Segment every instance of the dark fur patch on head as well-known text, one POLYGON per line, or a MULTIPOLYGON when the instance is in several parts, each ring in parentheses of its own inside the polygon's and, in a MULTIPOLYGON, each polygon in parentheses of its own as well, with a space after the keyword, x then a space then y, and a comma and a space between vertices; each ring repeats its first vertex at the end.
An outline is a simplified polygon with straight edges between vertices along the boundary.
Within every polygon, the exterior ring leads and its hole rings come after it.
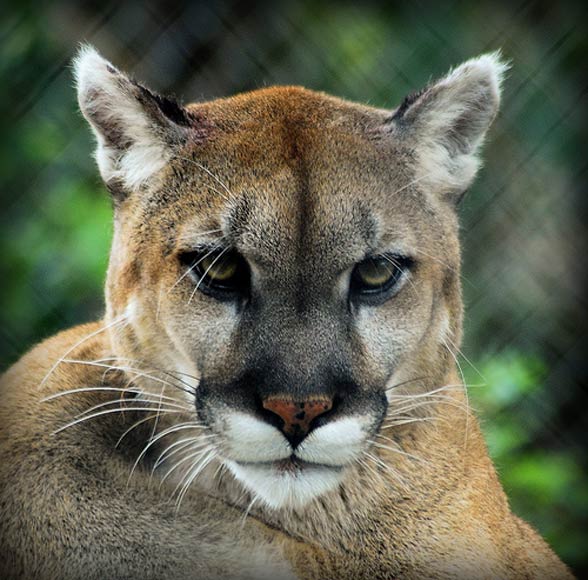
POLYGON ((189 112, 181 106, 180 106, 178 102, 170 98, 155 94, 152 95, 162 113, 169 119, 178 125, 187 127, 191 126, 193 121, 189 112))
POLYGON ((416 102, 428 89, 428 86, 422 89, 407 95, 391 117, 388 120, 389 122, 401 119, 404 115, 410 106, 416 102))
POLYGON ((135 81, 130 81, 136 86, 139 91, 139 96, 145 105, 153 103, 164 116, 175 124, 185 127, 189 127, 193 125, 193 120, 189 112, 181 106, 173 99, 159 95, 153 92, 135 81))

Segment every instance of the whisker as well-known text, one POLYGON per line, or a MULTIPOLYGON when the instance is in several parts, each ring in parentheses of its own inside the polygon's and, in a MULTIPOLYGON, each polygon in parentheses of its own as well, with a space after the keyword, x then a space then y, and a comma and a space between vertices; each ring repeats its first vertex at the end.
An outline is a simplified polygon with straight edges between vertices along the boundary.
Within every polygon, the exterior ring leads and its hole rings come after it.
POLYGON ((160 454, 154 464, 152 470, 152 475, 163 462, 166 461, 173 455, 180 451, 185 450, 184 448, 188 447, 194 443, 198 442, 198 437, 189 437, 175 442, 167 446, 160 454))
POLYGON ((201 278, 196 285, 188 301, 188 305, 192 301, 201 284, 210 270, 214 267, 215 263, 228 251, 229 247, 225 247, 211 263, 203 274, 201 278))
MULTIPOLYGON (((125 403, 145 403, 146 405, 151 404, 156 405, 157 401, 149 399, 135 398, 128 398, 119 398, 97 404, 77 414, 74 418, 78 418, 91 413, 101 408, 107 407, 110 405, 120 404, 120 408, 129 408, 124 406, 125 403)), ((183 406, 166 403, 166 407, 151 408, 152 411, 161 410, 178 410, 189 412, 190 410, 183 406)))
POLYGON ((405 380, 399 383, 396 383, 390 386, 385 389, 386 393, 391 390, 405 385, 414 382, 418 382, 423 381, 432 377, 424 376, 423 377, 419 377, 405 380))
MULTIPOLYGON (((175 375, 185 376, 195 381, 199 382, 200 378, 196 376, 190 374, 183 371, 175 370, 162 369, 158 367, 150 366, 152 370, 166 374, 177 380, 181 382, 182 380, 176 377, 175 375)), ((113 357, 109 359, 98 359, 99 361, 112 360, 117 360, 137 363, 140 364, 149 364, 139 359, 135 359, 124 357, 113 357)), ((187 386, 192 386, 188 383, 181 383, 187 386)))
MULTIPOLYGON (((410 271, 405 273, 405 279, 410 285, 414 293, 418 298, 418 291, 414 283, 411 279, 410 271)), ((385 260, 392 264, 395 268, 402 271, 402 269, 398 263, 390 257, 384 254, 383 256, 385 260)), ((389 274, 393 275, 393 272, 390 272, 388 268, 386 268, 389 274)))
POLYGON ((361 458, 357 458, 356 461, 359 464, 377 478, 381 478, 381 474, 370 464, 365 460, 361 458))
POLYGON ((399 472, 397 470, 383 462, 380 458, 364 450, 364 454, 368 459, 372 460, 375 464, 379 465, 382 470, 388 473, 393 476, 396 480, 403 488, 408 489, 406 482, 399 472))
MULTIPOLYGON (((143 370, 133 366, 126 366, 104 365, 113 370, 120 370, 123 372, 130 372, 134 374, 139 374, 140 376, 135 378, 132 382, 144 375, 146 378, 151 379, 157 382, 164 382, 168 385, 189 395, 194 397, 198 385, 193 385, 175 375, 185 376, 199 384, 200 378, 185 372, 175 370, 173 371, 151 366, 148 370, 143 370), (150 371, 161 373, 176 381, 181 384, 177 385, 156 377, 150 371)), ((123 357, 106 357, 108 358, 98 359, 89 362, 102 363, 110 360, 115 361, 124 361, 132 363, 145 364, 144 361, 123 357)))
POLYGON ((391 194, 392 196, 396 195, 406 189, 417 183, 430 177, 434 174, 434 172, 430 172, 428 173, 417 178, 416 178, 405 185, 396 190, 391 194))
MULTIPOLYGON (((47 402, 67 395, 79 393, 90 392, 108 391, 126 393, 133 393, 142 395, 146 393, 143 390, 126 388, 108 387, 87 387, 72 389, 66 391, 62 391, 43 398, 39 402, 47 402)), ((172 401, 177 403, 177 399, 163 395, 162 398, 172 401)))
POLYGON ((187 429, 202 429, 202 425, 195 422, 184 422, 172 426, 160 432, 147 443, 135 461, 129 475, 127 486, 138 465, 149 449, 153 445, 162 438, 175 432, 178 432, 187 429))
POLYGON ((195 165, 204 171, 218 183, 226 192, 229 195, 229 199, 223 194, 210 186, 209 187, 221 195, 226 201, 230 202, 231 200, 230 198, 235 198, 235 196, 222 180, 217 176, 211 172, 208 168, 192 159, 178 156, 178 158, 193 164, 195 165))
POLYGON ((419 248, 415 250, 417 254, 420 254, 425 256, 435 261, 449 270, 455 273, 459 273, 459 269, 456 268, 452 266, 446 262, 431 254, 430 254, 419 248))
MULTIPOLYGON (((484 382, 484 384, 487 384, 487 381, 483 374, 479 370, 463 352, 449 337, 445 337, 444 342, 448 342, 456 351, 470 366, 480 377, 484 382)), ((464 386, 466 386, 466 383, 464 379, 464 386)), ((445 346, 450 350, 447 344, 445 346)), ((452 353, 455 358, 455 355, 452 351, 452 353)), ((462 376, 463 379, 463 373, 462 376)))
POLYGON ((188 275, 204 260, 209 256, 214 253, 218 248, 214 247, 203 256, 196 262, 189 267, 178 279, 167 291, 167 293, 171 292, 184 278, 188 275))
MULTIPOLYGON (((111 409, 90 415, 79 418, 56 430, 51 435, 55 435, 67 429, 85 421, 102 416, 114 413, 121 412, 128 412, 153 411, 153 407, 121 407, 123 408, 111 409)), ((182 411, 170 410, 165 410, 164 413, 170 413, 174 414, 178 413, 182 413, 182 411)))
POLYGON ((200 465, 194 471, 190 476, 187 481, 179 495, 176 505, 176 515, 179 510, 182 502, 189 488, 192 484, 196 478, 204 469, 216 456, 215 450, 211 448, 207 456, 200 460, 200 465))
POLYGON ((424 422, 431 422, 436 421, 439 417, 407 417, 400 419, 395 419, 382 425, 379 429, 385 429, 404 425, 413 423, 424 422))
MULTIPOLYGON (((374 440, 367 441, 377 447, 391 451, 391 452, 405 456, 416 461, 428 464, 428 461, 422 458, 407 452, 401 449, 389 446, 374 440)), ((397 444, 394 440, 379 433, 377 436, 397 444)))
POLYGON ((241 519, 241 530, 243 530, 250 512, 255 503, 259 500, 259 496, 255 494, 245 510, 241 519))
POLYGON ((469 418, 470 414, 469 409, 470 405, 469 400, 469 396, 463 370, 455 353, 451 349, 445 340, 443 340, 443 344, 454 360, 462 379, 464 390, 463 390, 465 397, 467 408, 465 415, 465 423, 464 446, 464 469, 467 459, 467 449, 469 434, 469 418))
MULTIPOLYGON (((437 393, 447 390, 462 390, 465 386, 461 384, 451 384, 442 386, 429 391, 424 392, 401 394, 396 394, 388 395, 388 399, 409 399, 424 398, 429 397, 437 393)), ((473 385, 468 385, 468 387, 480 387, 486 385, 478 384, 473 385)))
MULTIPOLYGON (((198 457, 212 448, 206 440, 191 444, 190 446, 194 452, 188 455, 183 457, 179 460, 164 474, 160 480, 160 486, 164 483, 171 474, 179 467, 187 461, 194 458, 194 457, 198 457)), ((187 451, 187 448, 182 451, 187 451)), ((210 439, 210 436, 207 438, 210 439)))
MULTIPOLYGON (((160 414, 158 413, 157 412, 155 420, 152 427, 150 438, 153 438, 157 430, 157 426, 158 426, 160 414)), ((166 386, 167 385, 163 384, 160 391, 160 395, 163 395, 163 392, 166 386)), ((161 398, 159 404, 159 408, 161 411, 162 403, 161 398)), ((185 409, 184 405, 181 407, 185 409)))
POLYGON ((122 315, 106 325, 95 331, 94 331, 78 341, 63 354, 53 365, 39 384, 38 389, 41 389, 46 383, 49 378, 52 374, 64 360, 67 356, 84 343, 94 337, 104 332, 117 325, 127 321, 127 315, 122 315))
MULTIPOLYGON (((115 371, 117 370, 128 373, 132 373, 142 377, 146 378, 155 382, 162 383, 176 389, 183 391, 188 394, 193 395, 193 389, 187 389, 160 378, 156 377, 151 374, 135 368, 127 366, 118 366, 105 364, 99 361, 102 360, 116 360, 114 358, 110 359, 98 359, 95 361, 87 361, 75 359, 64 359, 63 362, 97 367, 115 371)), ((184 384, 180 379, 175 379, 184 384)))
POLYGON ((142 424, 157 417, 157 413, 154 415, 149 416, 137 421, 122 434, 117 441, 115 445, 116 449, 121 443, 124 438, 133 430, 142 424))
POLYGON ((412 404, 390 409, 387 414, 387 417, 393 417, 400 414, 428 406, 431 406, 435 404, 443 404, 455 407, 465 412, 469 411, 469 407, 459 403, 450 398, 438 399, 433 397, 432 400, 426 401, 419 401, 412 404))

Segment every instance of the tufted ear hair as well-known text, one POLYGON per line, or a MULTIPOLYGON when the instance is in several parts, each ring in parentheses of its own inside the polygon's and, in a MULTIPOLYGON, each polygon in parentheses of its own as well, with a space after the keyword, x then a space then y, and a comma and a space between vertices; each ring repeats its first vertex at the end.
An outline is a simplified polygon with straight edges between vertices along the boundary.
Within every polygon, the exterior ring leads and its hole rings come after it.
POLYGON ((82 112, 91 125, 97 141, 96 158, 102 178, 116 198, 122 198, 146 184, 169 160, 176 149, 188 140, 193 120, 191 113, 172 100, 157 95, 128 77, 99 55, 92 46, 83 46, 74 61, 79 104, 82 112))
POLYGON ((479 153, 487 131, 497 113, 500 101, 501 85, 509 66, 502 60, 499 51, 469 60, 450 72, 443 78, 406 98, 389 119, 392 132, 409 144, 415 155, 417 166, 416 178, 421 186, 457 202, 472 182, 481 164, 479 153))

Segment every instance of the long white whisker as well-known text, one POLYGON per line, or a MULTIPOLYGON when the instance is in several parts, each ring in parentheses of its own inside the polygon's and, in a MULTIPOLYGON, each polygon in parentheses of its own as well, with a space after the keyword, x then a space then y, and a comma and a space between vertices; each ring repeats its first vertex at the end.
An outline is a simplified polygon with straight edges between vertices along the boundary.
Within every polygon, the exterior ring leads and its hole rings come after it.
POLYGON ((185 422, 174 425, 164 430, 154 437, 146 444, 134 463, 134 464, 129 475, 128 481, 129 483, 138 465, 149 449, 153 445, 162 438, 172 433, 181 431, 187 429, 202 429, 202 426, 194 422, 185 422))
POLYGON ((171 501, 178 492, 178 491, 183 489, 183 487, 186 483, 193 472, 199 465, 199 459, 203 457, 205 454, 209 453, 211 448, 209 445, 205 445, 194 454, 190 454, 189 457, 191 459, 195 457, 200 458, 193 462, 193 463, 182 476, 178 482, 174 489, 170 495, 169 501, 171 501))
POLYGON ((170 457, 178 452, 179 452, 199 441, 199 437, 191 437, 182 439, 178 441, 174 442, 166 447, 160 454, 154 464, 152 468, 152 474, 156 471, 159 466, 165 461, 169 460, 170 457))
MULTIPOLYGON (((179 381, 182 382, 182 379, 177 378, 175 375, 185 376, 195 381, 200 381, 200 378, 190 374, 183 371, 175 370, 169 370, 150 366, 151 370, 159 372, 166 374, 179 381)), ((97 358, 98 362, 103 362, 109 360, 117 360, 129 362, 131 363, 146 364, 145 361, 124 357, 110 357, 112 358, 98 359, 97 358)), ((185 383, 181 383, 187 386, 192 386, 188 383, 185 383)), ((137 368, 135 367, 129 367, 132 368, 137 368)))
MULTIPOLYGON (((174 464, 162 477, 160 481, 160 486, 164 483, 171 474, 179 467, 187 461, 194 458, 194 457, 198 457, 212 448, 208 442, 209 441, 203 440, 205 441, 200 441, 189 446, 192 449, 188 449, 193 452, 177 461, 174 464)), ((187 451, 185 448, 183 452, 187 451)))
MULTIPOLYGON (((484 382, 484 384, 487 384, 487 380, 484 376, 479 370, 463 352, 449 337, 445 337, 444 341, 448 342, 456 351, 470 366, 480 377, 484 382)), ((464 387, 470 386, 466 384, 464 379, 464 387)), ((446 347, 449 348, 447 344, 446 343, 446 347)), ((463 373, 462 376, 463 379, 463 373)))
MULTIPOLYGON (((151 432, 150 439, 152 439, 157 431, 157 427, 159 422, 159 415, 158 413, 153 424, 152 430, 151 432)), ((160 395, 163 395, 163 392, 166 386, 167 385, 163 384, 160 391, 160 395)), ((160 410, 162 406, 162 402, 160 398, 159 406, 160 410)), ((183 405, 182 408, 184 408, 183 405)))
MULTIPOLYGON (((418 292, 416 287, 414 283, 411 279, 410 272, 407 271, 403 274, 407 282, 411 287, 416 296, 418 297, 418 292)), ((399 264, 390 257, 386 255, 383 255, 384 259, 394 266, 394 268, 402 272, 402 269, 399 264)), ((393 272, 390 272, 388 268, 385 269, 389 272, 392 276, 393 272)))
POLYGON ((259 496, 255 495, 254 495, 248 506, 244 512, 242 517, 241 524, 241 531, 244 527, 248 516, 251 510, 255 503, 259 500, 259 496))
MULTIPOLYGON (((64 359, 63 362, 97 367, 109 370, 118 370, 123 372, 130 373, 146 378, 153 381, 167 385, 175 389, 183 391, 193 396, 193 390, 191 386, 189 390, 165 380, 154 376, 144 371, 127 366, 118 366, 106 364, 98 361, 87 361, 75 359, 64 359)), ((178 379, 177 378, 178 382, 184 382, 178 379)))
MULTIPOLYGON (((74 418, 78 418, 92 413, 98 409, 114 405, 118 405, 122 408, 128 408, 124 403, 139 403, 158 405, 158 402, 155 400, 139 398, 128 398, 121 397, 115 399, 100 403, 93 406, 77 414, 74 418)), ((160 405, 157 407, 152 407, 151 410, 156 412, 160 410, 164 411, 175 410, 173 411, 179 410, 189 412, 190 410, 183 406, 166 403, 165 407, 160 405)))
POLYGON ((467 386, 462 368, 456 355, 451 349, 445 340, 443 340, 443 344, 447 350, 453 358, 461 376, 463 384, 463 391, 465 396, 466 404, 467 408, 465 414, 465 423, 464 446, 464 469, 467 461, 467 449, 469 434, 469 418, 470 414, 469 409, 470 408, 469 397, 467 386))
POLYGON ((396 407, 390 407, 386 418, 390 418, 400 414, 420 408, 431 406, 435 404, 442 404, 452 406, 463 411, 469 411, 469 406, 456 402, 453 398, 440 395, 434 395, 430 397, 431 400, 418 401, 407 405, 396 407))
POLYGON ((188 301, 188 305, 192 301, 201 284, 206 277, 208 273, 214 266, 217 261, 228 251, 229 247, 225 247, 211 263, 203 274, 201 278, 196 285, 188 301))
MULTIPOLYGON (((83 387, 60 392, 43 398, 39 402, 47 402, 61 397, 67 395, 78 393, 107 391, 115 392, 128 393, 141 395, 146 394, 144 390, 132 388, 102 387, 83 387)), ((177 399, 170 397, 164 397, 164 398, 177 403, 177 399)))
POLYGON ((142 424, 148 421, 156 418, 159 414, 153 414, 155 415, 148 416, 144 418, 139 420, 126 430, 123 433, 116 442, 115 447, 116 449, 120 445, 123 439, 133 430, 142 424))
POLYGON ((123 315, 114 319, 112 322, 89 334, 78 341, 63 354, 53 365, 41 381, 38 387, 40 389, 44 386, 51 375, 70 353, 71 353, 85 342, 105 331, 123 322, 127 322, 127 315, 123 315))
MULTIPOLYGON (((446 390, 460 390, 463 388, 463 384, 449 384, 424 392, 401 394, 391 394, 386 397, 389 399, 409 399, 426 398, 439 392, 446 390)), ((484 385, 467 385, 470 387, 475 387, 482 386, 484 385)))
POLYGON ((391 195, 394 196, 406 189, 419 182, 428 178, 432 175, 434 174, 434 172, 430 172, 417 178, 411 181, 405 185, 394 191, 391 195))
POLYGON ((169 293, 188 275, 204 260, 209 256, 215 252, 219 248, 213 247, 203 256, 196 262, 189 267, 178 279, 167 291, 169 293))
POLYGON ((176 515, 180 508, 181 503, 189 488, 196 478, 204 469, 216 456, 215 450, 211 448, 208 455, 203 459, 200 460, 200 464, 196 470, 191 474, 179 495, 176 507, 176 515))
POLYGON ((381 474, 366 460, 362 458, 357 458, 356 461, 377 478, 381 478, 381 474))
MULTIPOLYGON (((423 463, 429 463, 428 461, 422 458, 397 448, 389 446, 374 440, 369 441, 375 446, 409 458, 423 463)), ((379 434, 376 436, 384 438, 394 443, 396 443, 391 439, 386 437, 381 434, 379 434)))
POLYGON ((437 420, 437 417, 424 417, 418 418, 406 416, 402 418, 397 418, 385 423, 381 426, 381 430, 413 423, 428 422, 433 422, 437 420))
POLYGON ((220 178, 211 172, 208 168, 192 159, 187 158, 183 157, 178 157, 181 159, 190 163, 192 163, 204 171, 218 183, 226 192, 229 196, 229 198, 225 196, 220 192, 213 188, 211 188, 222 196, 225 200, 230 202, 232 200, 230 198, 234 198, 234 195, 226 185, 226 184, 221 181, 220 178))
POLYGON ((364 455, 378 465, 386 472, 390 473, 405 489, 408 489, 406 482, 399 472, 397 470, 383 462, 380 458, 364 450, 364 455))
MULTIPOLYGON (((51 435, 55 435, 67 429, 85 421, 113 413, 146 411, 153 412, 153 407, 121 407, 123 408, 111 409, 79 418, 56 430, 51 435)), ((165 410, 164 413, 169 413, 173 414, 178 413, 182 413, 182 411, 170 410, 165 410)))
MULTIPOLYGON (((193 395, 197 387, 175 375, 185 376, 199 384, 200 378, 185 372, 175 370, 173 371, 151 366, 148 370, 138 368, 135 366, 128 366, 105 365, 112 370, 120 370, 124 372, 141 373, 147 378, 159 382, 164 380, 154 376, 151 371, 161 373, 176 381, 185 387, 167 382, 167 384, 175 389, 180 390, 188 394, 193 395)), ((109 361, 125 361, 129 363, 147 364, 140 360, 124 357, 108 357, 100 359, 96 359, 91 363, 105 363, 109 361)))

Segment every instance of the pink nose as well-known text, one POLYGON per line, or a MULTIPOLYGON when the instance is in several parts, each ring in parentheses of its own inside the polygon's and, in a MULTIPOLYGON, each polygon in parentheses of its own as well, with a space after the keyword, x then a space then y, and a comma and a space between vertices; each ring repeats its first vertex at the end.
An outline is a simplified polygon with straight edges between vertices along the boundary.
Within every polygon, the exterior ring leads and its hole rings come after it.
POLYGON ((300 401, 294 401, 290 399, 276 398, 269 398, 263 401, 263 408, 279 416, 284 422, 282 429, 286 435, 295 436, 304 436, 309 432, 311 422, 317 417, 328 412, 333 407, 333 399, 326 397, 318 397, 300 401))

